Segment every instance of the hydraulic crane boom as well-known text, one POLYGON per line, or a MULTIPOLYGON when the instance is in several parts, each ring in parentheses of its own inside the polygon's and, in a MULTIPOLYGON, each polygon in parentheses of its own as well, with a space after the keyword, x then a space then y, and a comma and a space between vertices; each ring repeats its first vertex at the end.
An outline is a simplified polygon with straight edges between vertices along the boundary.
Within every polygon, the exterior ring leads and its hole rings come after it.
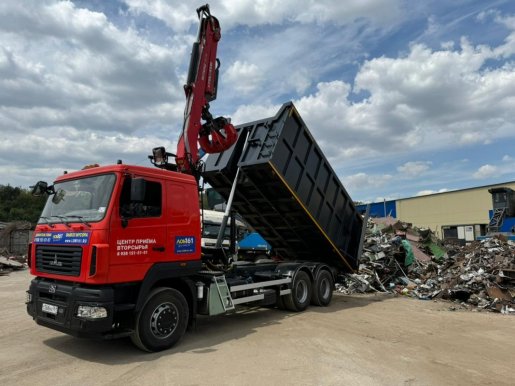
POLYGON ((210 14, 209 4, 207 4, 197 9, 199 24, 197 39, 193 45, 187 80, 184 88, 187 100, 184 115, 183 129, 177 145, 176 155, 166 153, 162 147, 153 149, 154 155, 149 157, 157 167, 171 168, 167 162, 167 155, 175 156, 176 166, 172 168, 180 172, 196 175, 198 177, 200 170, 199 160, 201 156, 198 145, 205 153, 218 153, 227 149, 237 140, 237 133, 229 119, 222 117, 213 118, 209 110, 209 102, 216 100, 219 68, 220 61, 216 58, 218 41, 221 37, 221 31, 219 21, 210 14), (201 120, 206 121, 202 125, 201 120))

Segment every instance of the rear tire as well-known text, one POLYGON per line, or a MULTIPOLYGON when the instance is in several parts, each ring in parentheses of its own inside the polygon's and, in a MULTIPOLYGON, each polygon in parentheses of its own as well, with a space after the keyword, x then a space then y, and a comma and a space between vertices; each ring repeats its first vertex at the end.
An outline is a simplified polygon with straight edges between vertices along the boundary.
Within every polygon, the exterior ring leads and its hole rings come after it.
POLYGON ((156 288, 148 297, 146 302, 139 314, 137 316, 135 330, 131 337, 132 342, 139 348, 145 351, 152 352, 161 351, 169 348, 179 341, 184 334, 188 325, 189 311, 188 303, 182 293, 172 288, 156 288))
POLYGON ((283 297, 285 306, 288 310, 296 312, 304 311, 310 303, 312 290, 312 284, 311 280, 309 276, 306 272, 302 271, 298 271, 295 276, 292 288, 291 293, 283 297))
POLYGON ((326 270, 319 271, 319 273, 315 281, 311 303, 318 306, 328 306, 332 300, 334 284, 333 276, 330 272, 326 270))

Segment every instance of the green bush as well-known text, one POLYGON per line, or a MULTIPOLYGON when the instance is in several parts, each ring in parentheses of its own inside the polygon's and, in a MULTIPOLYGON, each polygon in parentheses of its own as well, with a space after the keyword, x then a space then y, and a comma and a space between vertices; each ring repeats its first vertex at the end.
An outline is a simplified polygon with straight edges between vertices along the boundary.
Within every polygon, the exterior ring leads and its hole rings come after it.
POLYGON ((37 222, 46 201, 46 196, 36 197, 32 196, 29 190, 17 187, 13 187, 9 185, 0 185, 0 221, 6 222, 19 221, 27 221, 33 224, 37 222))

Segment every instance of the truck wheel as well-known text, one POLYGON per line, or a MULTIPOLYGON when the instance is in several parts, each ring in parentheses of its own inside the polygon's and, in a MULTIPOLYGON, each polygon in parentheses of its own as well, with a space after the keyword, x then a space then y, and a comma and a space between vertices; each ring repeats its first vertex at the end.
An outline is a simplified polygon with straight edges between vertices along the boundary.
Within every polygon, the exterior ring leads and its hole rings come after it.
POLYGON ((322 270, 315 281, 311 303, 318 306, 325 306, 329 305, 332 299, 334 283, 332 275, 328 270, 322 270))
POLYGON ((145 351, 154 352, 164 350, 173 346, 184 334, 188 324, 189 310, 188 304, 182 293, 172 288, 156 288, 148 297, 146 302, 139 314, 137 316, 135 330, 131 337, 132 342, 139 348, 145 351))
POLYGON ((303 311, 307 308, 309 304, 311 299, 312 285, 309 275, 303 271, 299 271, 295 276, 290 295, 284 296, 284 304, 288 310, 298 312, 303 311))

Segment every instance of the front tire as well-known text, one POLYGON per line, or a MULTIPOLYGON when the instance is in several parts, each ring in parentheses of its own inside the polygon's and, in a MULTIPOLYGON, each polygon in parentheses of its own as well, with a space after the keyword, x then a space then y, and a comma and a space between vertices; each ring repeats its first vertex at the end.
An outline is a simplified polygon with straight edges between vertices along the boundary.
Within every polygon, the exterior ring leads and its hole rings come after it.
POLYGON ((152 352, 161 351, 169 348, 176 344, 184 334, 188 325, 189 309, 187 301, 182 293, 172 288, 155 288, 148 297, 147 301, 137 317, 136 322, 135 330, 131 337, 132 342, 139 348, 145 351, 152 352))

